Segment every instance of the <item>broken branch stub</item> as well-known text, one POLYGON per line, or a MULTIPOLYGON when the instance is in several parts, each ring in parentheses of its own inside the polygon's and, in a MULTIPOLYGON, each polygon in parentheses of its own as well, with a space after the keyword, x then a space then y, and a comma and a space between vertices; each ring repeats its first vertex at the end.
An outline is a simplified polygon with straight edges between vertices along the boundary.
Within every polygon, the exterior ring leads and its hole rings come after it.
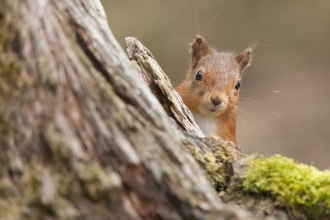
POLYGON ((124 39, 126 43, 128 56, 131 62, 131 66, 141 75, 148 84, 153 93, 154 93, 169 116, 175 120, 184 130, 188 132, 196 135, 200 137, 204 137, 204 134, 194 120, 192 114, 188 108, 184 104, 180 96, 174 89, 169 79, 157 62, 149 50, 145 47, 135 38, 131 37, 128 37, 124 39))

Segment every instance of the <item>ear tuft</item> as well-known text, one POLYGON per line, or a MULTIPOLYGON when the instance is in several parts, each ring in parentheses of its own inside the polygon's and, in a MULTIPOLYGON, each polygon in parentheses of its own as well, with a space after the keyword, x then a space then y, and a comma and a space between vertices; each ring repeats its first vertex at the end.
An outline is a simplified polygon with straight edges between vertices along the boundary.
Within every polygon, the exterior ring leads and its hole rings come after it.
POLYGON ((211 51, 208 46, 206 41, 205 40, 202 36, 197 35, 197 36, 192 45, 191 58, 192 56, 192 66, 195 67, 200 59, 207 55, 211 53, 211 51))
POLYGON ((247 48, 235 57, 236 62, 239 64, 240 68, 240 73, 241 73, 250 65, 251 61, 252 48, 247 48))

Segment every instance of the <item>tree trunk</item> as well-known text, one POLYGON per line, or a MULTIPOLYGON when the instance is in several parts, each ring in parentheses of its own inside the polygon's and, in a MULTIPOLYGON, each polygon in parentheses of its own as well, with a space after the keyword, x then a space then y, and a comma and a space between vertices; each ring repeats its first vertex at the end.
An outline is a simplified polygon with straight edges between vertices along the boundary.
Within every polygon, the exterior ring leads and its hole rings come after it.
POLYGON ((238 219, 246 219, 244 212, 238 218, 235 212, 225 208, 200 167, 192 157, 184 148, 184 138, 169 118, 142 78, 130 67, 128 59, 108 28, 103 9, 98 0, 42 0, 2 0, 0 4, 0 78, 0 133, 1 154, 0 181, 0 219, 202 219, 213 218, 228 219, 234 216, 238 219))
MULTIPOLYGON (((205 137, 196 124, 149 51, 133 38, 127 39, 129 60, 108 28, 104 11, 99 0, 0 0, 0 213, 0 219, 186 219, 259 219, 238 206, 223 203, 216 191, 221 191, 236 184, 230 177, 236 175, 243 179, 245 155, 235 146, 214 136, 205 137), (155 74, 148 76, 149 70, 155 74)), ((226 201, 230 200, 223 191, 220 196, 226 201)), ((286 219, 286 216, 279 216, 275 219, 286 219)), ((257 201, 252 207, 259 207, 257 201)))

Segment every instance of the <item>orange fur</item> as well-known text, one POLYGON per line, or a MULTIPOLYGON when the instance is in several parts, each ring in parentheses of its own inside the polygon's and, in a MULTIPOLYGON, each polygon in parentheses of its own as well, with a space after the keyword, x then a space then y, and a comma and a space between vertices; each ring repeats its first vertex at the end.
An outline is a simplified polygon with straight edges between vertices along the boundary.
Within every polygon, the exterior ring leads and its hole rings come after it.
POLYGON ((196 121, 204 132, 210 132, 219 136, 225 140, 236 142, 236 124, 237 108, 239 97, 239 87, 236 86, 240 82, 242 74, 245 69, 250 63, 250 57, 252 50, 249 48, 237 55, 233 53, 225 52, 219 52, 209 47, 203 37, 197 36, 192 45, 191 57, 192 59, 191 66, 183 82, 174 89, 181 95, 183 101, 195 116, 196 121))

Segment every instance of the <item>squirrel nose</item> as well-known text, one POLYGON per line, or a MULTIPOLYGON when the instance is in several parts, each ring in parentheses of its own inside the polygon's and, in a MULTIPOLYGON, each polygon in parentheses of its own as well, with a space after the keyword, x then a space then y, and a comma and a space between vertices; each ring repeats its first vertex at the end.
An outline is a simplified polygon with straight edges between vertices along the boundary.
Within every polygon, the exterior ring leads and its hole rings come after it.
POLYGON ((216 106, 222 103, 222 100, 218 97, 212 97, 211 99, 212 103, 216 106))

